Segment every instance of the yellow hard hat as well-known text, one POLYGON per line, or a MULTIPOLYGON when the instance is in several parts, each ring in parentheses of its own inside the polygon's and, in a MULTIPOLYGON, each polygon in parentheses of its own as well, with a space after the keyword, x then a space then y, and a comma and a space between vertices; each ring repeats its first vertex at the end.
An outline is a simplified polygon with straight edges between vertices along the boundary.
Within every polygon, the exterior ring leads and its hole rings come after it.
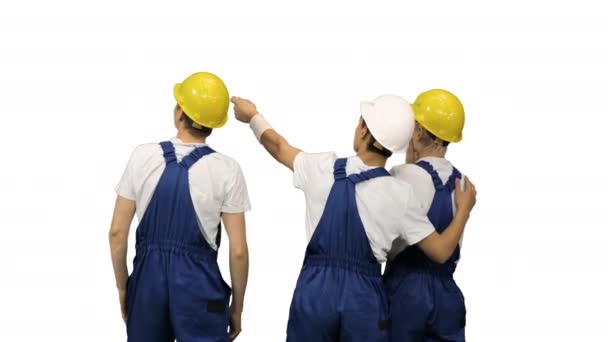
POLYGON ((416 99, 412 106, 416 121, 423 127, 438 138, 448 142, 457 142, 461 141, 465 119, 465 115, 463 106, 459 99, 453 94, 445 90, 439 89, 433 89, 421 93, 416 99))
POLYGON ((186 115, 195 123, 210 128, 219 128, 225 125, 228 119, 229 95, 228 91, 223 81, 217 76, 211 73, 205 72, 198 72, 191 75, 182 82, 174 85, 174 95, 175 99, 186 115))

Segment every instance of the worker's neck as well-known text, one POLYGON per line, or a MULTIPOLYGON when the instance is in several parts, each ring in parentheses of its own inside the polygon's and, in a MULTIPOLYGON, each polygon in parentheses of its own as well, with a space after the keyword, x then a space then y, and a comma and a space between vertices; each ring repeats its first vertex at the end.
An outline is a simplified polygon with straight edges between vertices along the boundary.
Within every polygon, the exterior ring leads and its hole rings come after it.
POLYGON ((362 160, 365 165, 372 167, 385 167, 386 165, 387 158, 377 153, 372 152, 365 150, 357 152, 357 156, 362 160))
POLYGON ((206 143, 206 139, 205 137, 195 136, 191 134, 186 130, 183 130, 179 129, 176 137, 180 140, 185 143, 206 143))
POLYGON ((430 148, 426 148, 418 152, 418 158, 433 157, 441 158, 445 158, 446 153, 446 149, 445 148, 441 149, 430 148))

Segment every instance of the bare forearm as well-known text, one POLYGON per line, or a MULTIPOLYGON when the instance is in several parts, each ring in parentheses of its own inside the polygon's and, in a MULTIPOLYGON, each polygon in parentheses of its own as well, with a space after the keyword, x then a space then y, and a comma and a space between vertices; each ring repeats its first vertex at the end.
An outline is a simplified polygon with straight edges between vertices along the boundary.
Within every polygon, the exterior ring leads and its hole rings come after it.
POLYGON ((461 239, 467 220, 468 222, 469 214, 470 213, 462 211, 457 211, 455 216, 450 224, 440 235, 440 239, 441 245, 440 250, 443 252, 442 259, 447 260, 454 252, 458 244, 461 239))
POLYGON ((279 158, 281 150, 281 145, 288 145, 288 141, 284 138, 277 132, 273 129, 268 129, 262 134, 260 142, 273 158, 280 162, 283 162, 279 158))
POLYGON ((249 259, 247 247, 237 250, 230 250, 230 270, 232 287, 233 297, 233 301, 232 305, 234 310, 242 312, 244 304, 244 298, 248 279, 249 259))
POLYGON ((274 159, 291 170, 293 170, 293 165, 296 155, 302 151, 290 145, 287 140, 271 127, 262 114, 257 114, 250 120, 250 126, 256 137, 259 141, 274 159))
POLYGON ((110 243, 112 262, 113 267, 116 281, 116 285, 119 290, 125 290, 128 276, 128 270, 126 261, 128 244, 128 237, 121 234, 116 234, 110 233, 109 239, 110 243))
POLYGON ((455 199, 457 208, 456 212, 449 226, 440 234, 433 232, 417 244, 423 250, 426 255, 434 261, 440 263, 445 263, 454 252, 462 236, 466 224, 469 218, 470 213, 475 204, 476 198, 476 191, 474 185, 465 176, 465 185, 461 187, 460 179, 456 179, 455 199))
POLYGON ((128 275, 128 271, 126 261, 130 226, 136 210, 136 202, 118 195, 116 201, 109 234, 109 241, 111 252, 112 263, 115 276, 116 286, 120 294, 121 309, 123 314, 123 319, 126 319, 126 305, 125 301, 128 275))
POLYGON ((419 242, 418 245, 430 259, 438 263, 445 263, 450 258, 459 242, 464 230, 465 225, 469 217, 469 213, 464 211, 457 211, 457 212, 449 226, 440 234, 434 232, 426 238, 419 242))
POLYGON ((231 307, 232 311, 242 312, 244 303, 244 299, 248 278, 249 259, 247 242, 246 237, 246 226, 244 213, 223 213, 222 215, 229 241, 229 262, 233 297, 231 307))

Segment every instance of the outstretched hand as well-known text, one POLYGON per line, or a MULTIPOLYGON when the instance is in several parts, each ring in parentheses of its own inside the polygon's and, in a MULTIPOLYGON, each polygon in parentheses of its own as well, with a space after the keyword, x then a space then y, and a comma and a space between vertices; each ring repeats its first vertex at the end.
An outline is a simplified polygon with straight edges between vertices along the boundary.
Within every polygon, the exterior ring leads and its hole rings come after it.
POLYGON ((249 100, 234 96, 231 98, 231 102, 234 104, 234 108, 235 118, 239 121, 245 123, 249 123, 254 116, 258 113, 257 109, 254 103, 249 100))

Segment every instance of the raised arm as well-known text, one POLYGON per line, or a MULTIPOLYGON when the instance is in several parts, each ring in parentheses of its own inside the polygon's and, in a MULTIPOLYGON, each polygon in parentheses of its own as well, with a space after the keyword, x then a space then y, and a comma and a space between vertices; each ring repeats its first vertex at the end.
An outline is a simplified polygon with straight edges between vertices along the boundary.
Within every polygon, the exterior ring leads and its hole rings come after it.
POLYGON ((262 114, 258 113, 255 104, 248 100, 236 97, 232 97, 231 101, 234 105, 234 110, 236 119, 242 122, 249 124, 256 137, 273 158, 293 171, 293 166, 295 158, 301 150, 290 145, 288 141, 275 130, 271 127, 262 114))

